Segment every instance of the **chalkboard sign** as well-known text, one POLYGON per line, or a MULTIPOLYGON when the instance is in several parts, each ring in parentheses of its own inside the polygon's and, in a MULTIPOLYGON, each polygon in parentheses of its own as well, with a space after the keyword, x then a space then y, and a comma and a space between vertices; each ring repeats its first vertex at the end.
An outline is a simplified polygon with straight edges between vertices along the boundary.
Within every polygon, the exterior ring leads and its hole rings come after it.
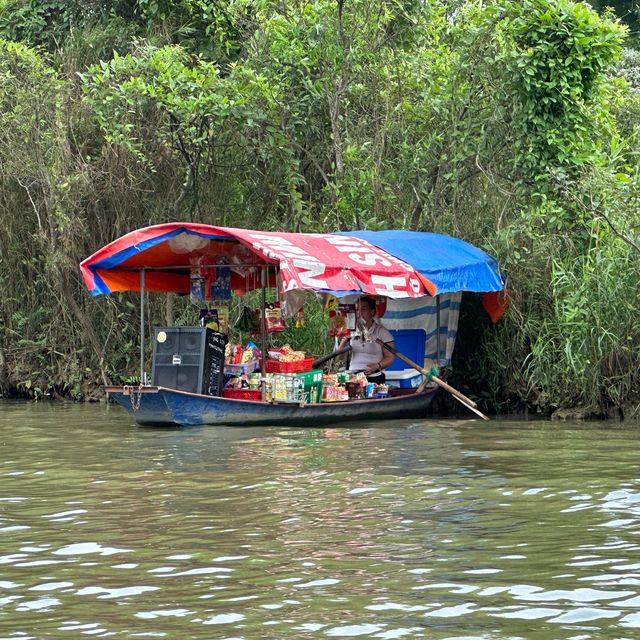
POLYGON ((204 373, 205 385, 205 393, 218 396, 222 394, 223 380, 223 375, 225 356, 225 348, 227 341, 227 335, 210 329, 206 329, 207 356, 206 363, 207 361, 206 369, 204 373))

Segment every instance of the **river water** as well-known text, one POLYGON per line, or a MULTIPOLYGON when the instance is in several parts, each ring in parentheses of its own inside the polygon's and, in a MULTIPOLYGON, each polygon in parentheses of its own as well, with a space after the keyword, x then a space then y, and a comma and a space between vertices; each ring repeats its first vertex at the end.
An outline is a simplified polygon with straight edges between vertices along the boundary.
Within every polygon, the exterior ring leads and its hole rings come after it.
POLYGON ((340 429, 230 428, 157 429, 138 426, 118 407, 5 403, 0 403, 0 638, 50 639, 87 637, 228 639, 389 638, 571 640, 640 638, 640 424, 454 420, 399 421, 340 429))

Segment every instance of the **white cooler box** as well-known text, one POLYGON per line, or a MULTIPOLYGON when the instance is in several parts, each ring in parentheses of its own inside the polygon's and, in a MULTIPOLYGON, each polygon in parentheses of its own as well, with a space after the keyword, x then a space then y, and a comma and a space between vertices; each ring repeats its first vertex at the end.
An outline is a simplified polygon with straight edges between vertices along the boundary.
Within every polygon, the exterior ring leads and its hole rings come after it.
POLYGON ((423 376, 413 368, 408 368, 410 369, 385 371, 386 380, 385 383, 391 388, 417 388, 421 383, 423 379, 423 376))

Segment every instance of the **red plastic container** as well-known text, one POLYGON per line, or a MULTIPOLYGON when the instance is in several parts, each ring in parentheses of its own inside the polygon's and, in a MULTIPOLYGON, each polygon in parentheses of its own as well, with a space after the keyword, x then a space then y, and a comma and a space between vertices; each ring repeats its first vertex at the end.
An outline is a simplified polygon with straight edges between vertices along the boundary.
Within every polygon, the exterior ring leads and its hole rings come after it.
POLYGON ((261 390, 239 389, 233 389, 229 388, 223 390, 223 397, 227 398, 243 400, 260 401, 262 400, 262 394, 261 390))
POLYGON ((288 362, 281 362, 277 360, 267 359, 266 364, 266 373, 301 373, 311 371, 314 358, 310 357, 298 361, 288 362))

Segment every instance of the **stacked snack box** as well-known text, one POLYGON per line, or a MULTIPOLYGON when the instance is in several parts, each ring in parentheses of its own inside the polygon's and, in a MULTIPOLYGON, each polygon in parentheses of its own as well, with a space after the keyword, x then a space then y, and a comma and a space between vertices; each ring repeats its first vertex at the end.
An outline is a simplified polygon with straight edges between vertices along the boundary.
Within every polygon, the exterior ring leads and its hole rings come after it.
POLYGON ((224 389, 232 392, 226 397, 258 399, 257 394, 266 402, 285 402, 306 403, 333 402, 388 397, 388 385, 369 383, 363 373, 352 374, 343 372, 336 374, 323 374, 322 370, 318 369, 301 373, 267 373, 264 377, 259 371, 231 376, 224 389))
POLYGON ((388 386, 384 384, 376 384, 368 382, 366 376, 362 372, 356 373, 343 372, 336 374, 327 374, 323 376, 323 381, 322 402, 332 402, 350 400, 356 400, 370 398, 383 398, 388 396, 388 386))
POLYGON ((314 403, 321 402, 323 387, 323 371, 317 369, 307 372, 295 374, 297 378, 302 381, 302 385, 303 401, 309 403, 314 403))
POLYGON ((304 390, 303 381, 294 374, 273 374, 270 379, 270 385, 267 381, 267 390, 265 394, 265 399, 278 402, 304 402, 304 390), (271 392, 268 391, 268 386, 271 386, 271 392))
POLYGON ((349 400, 348 393, 345 386, 346 378, 345 374, 328 374, 323 376, 323 381, 322 402, 335 402, 349 400))

